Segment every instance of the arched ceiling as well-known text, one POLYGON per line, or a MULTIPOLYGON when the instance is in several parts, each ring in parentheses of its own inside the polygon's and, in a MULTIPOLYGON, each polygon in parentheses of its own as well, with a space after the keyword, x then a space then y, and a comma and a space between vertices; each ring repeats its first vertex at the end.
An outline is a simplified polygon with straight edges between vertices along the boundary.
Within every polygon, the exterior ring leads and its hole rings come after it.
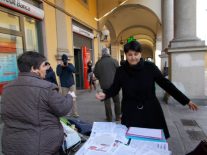
MULTIPOLYGON (((159 15, 156 14, 154 9, 153 11, 150 7, 147 7, 147 3, 145 6, 144 4, 146 1, 149 5, 150 0, 129 0, 127 4, 121 5, 117 7, 112 11, 109 14, 99 21, 99 26, 100 30, 105 25, 109 30, 111 34, 112 31, 112 35, 110 35, 111 40, 112 44, 113 42, 120 43, 120 41, 126 41, 127 38, 131 36, 135 36, 142 44, 153 51, 156 39, 156 37, 161 28, 161 24, 159 15)), ((105 4, 107 0, 98 0, 100 3, 102 5, 98 7, 103 9, 100 14, 103 14, 103 10, 108 10, 104 7, 108 7, 105 4)), ((117 5, 124 1, 122 0, 118 0, 120 1, 114 0, 117 1, 117 5)), ((161 5, 161 1, 157 6, 161 5)), ((158 2, 160 0, 154 0, 158 2)), ((110 5, 109 2, 108 5, 110 5)))
POLYGON ((124 6, 118 9, 112 14, 110 16, 108 19, 114 27, 117 35, 124 30, 129 27, 137 26, 138 27, 144 27, 151 30, 152 32, 156 34, 157 31, 158 21, 157 17, 151 12, 145 8, 142 7, 138 5, 126 5, 128 6, 124 6))
POLYGON ((153 43, 154 38, 155 40, 156 34, 152 31, 154 30, 149 29, 148 27, 144 27, 139 25, 133 25, 135 26, 127 27, 127 28, 122 30, 118 35, 116 38, 118 42, 119 41, 122 39, 122 40, 126 40, 129 36, 133 36, 140 35, 143 37, 141 38, 145 38, 152 41, 153 43))

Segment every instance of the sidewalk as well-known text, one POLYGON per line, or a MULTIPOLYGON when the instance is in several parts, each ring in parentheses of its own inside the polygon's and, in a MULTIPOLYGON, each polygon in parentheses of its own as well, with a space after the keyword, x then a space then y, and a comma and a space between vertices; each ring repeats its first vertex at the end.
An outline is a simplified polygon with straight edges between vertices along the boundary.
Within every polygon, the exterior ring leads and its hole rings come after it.
MULTIPOLYGON (((199 110, 196 112, 190 111, 187 106, 183 106, 177 103, 172 103, 166 104, 162 101, 160 101, 163 109, 170 133, 171 137, 168 141, 169 145, 169 149, 173 152, 173 155, 184 155, 192 150, 197 146, 201 139, 205 139, 207 134, 207 123, 206 119, 207 113, 207 104, 200 100, 200 103, 196 102, 199 106, 199 110)), ((104 103, 99 101, 95 99, 95 91, 92 92, 81 90, 77 92, 77 101, 80 117, 79 119, 90 122, 97 121, 105 121, 105 114, 104 103)), ((158 95, 161 99, 162 94, 160 88, 156 88, 158 95)))

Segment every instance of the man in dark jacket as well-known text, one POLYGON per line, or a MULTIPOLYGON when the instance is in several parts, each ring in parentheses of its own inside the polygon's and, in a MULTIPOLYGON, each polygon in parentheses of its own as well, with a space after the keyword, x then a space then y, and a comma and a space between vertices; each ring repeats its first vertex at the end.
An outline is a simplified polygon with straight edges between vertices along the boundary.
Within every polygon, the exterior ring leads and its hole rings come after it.
MULTIPOLYGON (((108 48, 103 48, 102 51, 102 55, 101 59, 97 62, 95 66, 94 73, 96 77, 99 81, 101 88, 101 89, 105 90, 109 88, 112 85, 116 70, 118 67, 119 66, 117 61, 110 56, 110 53, 108 48)), ((120 119, 120 103, 119 94, 113 97, 112 98, 114 102, 114 107, 116 117, 116 121, 119 121, 120 119)), ((110 98, 104 101, 105 105, 106 117, 107 121, 112 121, 112 115, 111 102, 110 98)))
MULTIPOLYGON (((74 64, 68 63, 68 56, 65 54, 62 55, 61 63, 57 65, 56 72, 60 79, 60 81, 62 92, 63 95, 67 94, 68 91, 76 93, 75 92, 75 84, 74 80, 73 73, 75 73, 75 67, 72 65, 74 64)), ((71 115, 75 117, 79 117, 79 115, 77 111, 77 107, 76 100, 74 97, 73 103, 72 110, 68 115, 71 115)))
POLYGON ((26 52, 18 58, 18 67, 20 72, 18 78, 5 86, 3 90, 2 99, 2 119, 4 123, 2 139, 2 152, 6 155, 54 155, 58 154, 59 149, 63 142, 64 135, 62 125, 60 124, 59 117, 66 115, 70 110, 72 106, 72 96, 68 94, 65 96, 60 95, 58 92, 58 87, 54 84, 43 79, 45 78, 46 70, 45 61, 45 57, 36 52, 26 52))

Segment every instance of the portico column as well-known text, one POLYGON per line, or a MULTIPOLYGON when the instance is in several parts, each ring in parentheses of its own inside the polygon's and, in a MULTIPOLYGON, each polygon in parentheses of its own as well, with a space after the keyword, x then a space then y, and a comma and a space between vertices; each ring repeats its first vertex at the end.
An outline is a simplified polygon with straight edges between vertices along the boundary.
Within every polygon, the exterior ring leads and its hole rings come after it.
POLYGON ((111 44, 111 56, 119 62, 120 62, 120 54, 119 43, 115 43, 117 42, 111 44))
POLYGON ((174 20, 173 17, 173 0, 162 0, 162 52, 160 56, 161 60, 161 70, 163 70, 164 66, 167 67, 168 67, 168 58, 167 51, 169 43, 173 38, 174 29, 173 24, 174 23, 173 20, 174 20))
MULTIPOLYGON (((67 31, 66 16, 65 14, 57 9, 56 10, 56 18, 57 34, 57 58, 60 59, 62 54, 66 54, 69 55, 68 42, 69 42, 68 39, 67 33, 68 33, 67 31)), ((55 0, 55 4, 59 7, 64 8, 64 0, 55 0)), ((70 57, 71 55, 73 53, 70 53, 70 57)))
POLYGON ((174 20, 175 24, 174 31, 174 38, 171 42, 168 50, 170 65, 169 63, 170 71, 170 79, 178 85, 182 89, 185 94, 191 98, 204 98, 207 96, 205 93, 206 88, 205 87, 206 82, 205 71, 206 67, 205 62, 205 58, 207 49, 204 42, 199 39, 196 34, 196 6, 197 0, 174 0, 174 20))
POLYGON ((192 47, 193 46, 200 46, 204 45, 204 42, 200 40, 197 36, 196 31, 196 6, 197 0, 187 0, 189 1, 183 0, 174 0, 174 22, 175 20, 174 29, 174 38, 171 43, 171 47, 189 47, 190 43, 192 47))

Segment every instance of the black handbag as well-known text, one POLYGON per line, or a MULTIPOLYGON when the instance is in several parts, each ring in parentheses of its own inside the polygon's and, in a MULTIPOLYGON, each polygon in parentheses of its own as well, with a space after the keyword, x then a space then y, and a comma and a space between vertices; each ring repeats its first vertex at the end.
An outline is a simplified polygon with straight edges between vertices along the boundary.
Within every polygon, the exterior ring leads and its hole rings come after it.
POLYGON ((185 155, 207 155, 207 141, 206 140, 202 140, 195 149, 191 152, 185 155))

